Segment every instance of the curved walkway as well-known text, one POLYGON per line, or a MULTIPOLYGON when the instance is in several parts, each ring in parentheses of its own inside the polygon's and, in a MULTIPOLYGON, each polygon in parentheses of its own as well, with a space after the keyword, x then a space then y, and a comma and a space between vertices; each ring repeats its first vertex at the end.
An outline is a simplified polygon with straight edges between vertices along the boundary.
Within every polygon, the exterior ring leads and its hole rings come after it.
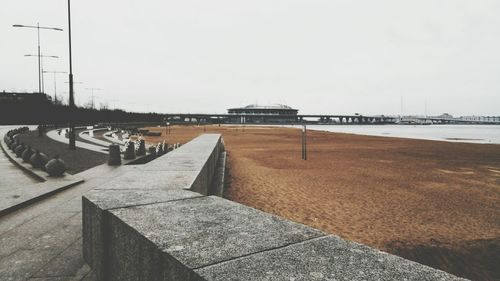
MULTIPOLYGON (((93 151, 102 153, 107 154, 107 148, 102 146, 89 143, 82 142, 80 141, 76 141, 76 146, 82 148, 93 151)), ((52 139, 63 143, 68 143, 68 139, 65 137, 63 133, 59 134, 57 130, 53 130, 46 133, 47 136, 52 139)), ((64 131, 66 129, 64 128, 60 130, 64 131)))

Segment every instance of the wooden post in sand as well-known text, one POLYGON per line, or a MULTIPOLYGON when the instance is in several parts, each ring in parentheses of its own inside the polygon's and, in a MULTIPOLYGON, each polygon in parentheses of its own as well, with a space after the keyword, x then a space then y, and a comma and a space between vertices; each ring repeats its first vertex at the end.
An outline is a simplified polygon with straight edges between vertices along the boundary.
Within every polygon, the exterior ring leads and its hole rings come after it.
POLYGON ((303 160, 307 160, 307 134, 306 136, 307 130, 306 125, 303 125, 302 132, 301 131, 302 139, 302 158, 303 160))

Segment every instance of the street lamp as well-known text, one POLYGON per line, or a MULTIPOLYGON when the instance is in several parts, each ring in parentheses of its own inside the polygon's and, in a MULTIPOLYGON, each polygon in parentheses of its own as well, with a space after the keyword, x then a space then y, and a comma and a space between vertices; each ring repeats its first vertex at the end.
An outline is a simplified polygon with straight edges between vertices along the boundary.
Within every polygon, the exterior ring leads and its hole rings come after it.
MULTIPOLYGON (((84 84, 84 82, 81 82, 73 81, 73 93, 75 108, 76 106, 76 94, 74 90, 75 83, 76 84, 84 84)), ((69 85, 69 81, 68 81, 64 82, 64 83, 69 85)), ((69 104, 69 101, 68 102, 69 104)))
POLYGON ((69 55, 69 107, 70 111, 69 126, 69 149, 76 150, 76 145, 73 115, 74 114, 75 106, 74 99, 73 84, 72 61, 72 54, 71 31, 71 8, 70 4, 71 0, 68 0, 68 21, 69 55))
POLYGON ((57 104, 57 85, 56 74, 65 74, 68 72, 58 71, 43 71, 43 73, 53 73, 54 77, 54 104, 57 104))
POLYGON ((13 25, 13 27, 24 28, 36 28, 37 30, 37 34, 38 54, 38 71, 39 75, 38 79, 39 85, 39 92, 40 94, 42 90, 41 79, 42 74, 40 73, 42 72, 41 67, 41 59, 40 40, 40 29, 51 30, 58 31, 62 31, 64 30, 60 28, 48 27, 40 27, 39 23, 37 23, 37 26, 21 25, 17 24, 13 25))
MULTIPOLYGON (((41 55, 39 56, 41 59, 41 68, 40 68, 42 73, 41 82, 42 89, 42 93, 45 93, 44 84, 44 77, 43 72, 44 74, 43 65, 43 59, 44 57, 53 58, 60 58, 57 56, 41 55)), ((38 57, 38 55, 36 55, 26 54, 25 57, 38 57)))

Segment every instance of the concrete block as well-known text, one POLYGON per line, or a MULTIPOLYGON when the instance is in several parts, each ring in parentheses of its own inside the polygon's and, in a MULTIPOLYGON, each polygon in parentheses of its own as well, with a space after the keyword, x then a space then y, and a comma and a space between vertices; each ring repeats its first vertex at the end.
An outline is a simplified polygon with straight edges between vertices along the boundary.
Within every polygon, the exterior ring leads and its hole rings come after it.
POLYGON ((116 281, 154 280, 160 280, 161 272, 161 253, 156 246, 144 237, 139 235, 135 235, 135 231, 117 220, 110 220, 111 237, 108 241, 111 250, 107 253, 105 266, 102 269, 104 278, 95 280, 116 281))
POLYGON ((302 242, 278 249, 264 252, 201 268, 195 270, 198 275, 194 280, 208 280, 212 281, 225 280, 317 280, 416 280, 465 280, 444 272, 392 255, 374 249, 357 243, 347 241, 335 236, 326 236, 302 242))
POLYGON ((120 208, 161 202, 165 202, 187 198, 191 198, 200 196, 199 194, 185 190, 167 190, 149 189, 137 190, 133 189, 125 190, 103 189, 95 189, 84 195, 82 199, 83 231, 83 250, 84 260, 93 268, 95 280, 106 280, 104 270, 107 266, 107 258, 106 254, 109 252, 107 248, 111 242, 111 230, 107 210, 115 208, 120 208))
MULTIPOLYGON (((162 279, 154 278, 149 280, 188 280, 193 277, 192 269, 226 261, 239 257, 284 246, 325 235, 318 230, 277 217, 218 197, 210 196, 128 208, 123 208, 110 210, 111 229, 114 239, 110 250, 118 257, 124 259, 110 267, 110 275, 116 274, 120 271, 126 276, 128 272, 139 279, 144 278, 151 272, 157 272, 157 261, 151 261, 150 265, 145 265, 140 262, 141 256, 129 251, 124 245, 128 243, 152 243, 158 252, 162 253, 161 269, 162 279), (120 241, 121 237, 132 240, 126 242, 120 241), (129 264, 121 263, 128 260, 129 264)), ((151 251, 151 247, 142 246, 141 251, 151 251)), ((147 256, 151 257, 157 254, 147 252, 147 256)))

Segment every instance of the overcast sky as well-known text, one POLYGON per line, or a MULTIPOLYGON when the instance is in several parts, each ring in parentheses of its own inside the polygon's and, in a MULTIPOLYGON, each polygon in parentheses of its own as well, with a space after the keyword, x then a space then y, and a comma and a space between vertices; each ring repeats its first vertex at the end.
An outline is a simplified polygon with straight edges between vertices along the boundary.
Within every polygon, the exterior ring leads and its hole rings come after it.
MULTIPOLYGON (((404 114, 424 114, 426 104, 429 115, 447 112, 456 115, 500 115, 500 0, 323 0, 210 0, 135 0, 72 0, 73 56, 75 81, 84 82, 74 86, 79 104, 90 101, 90 88, 95 87, 96 103, 107 102, 112 106, 135 111, 224 113, 227 108, 255 103, 264 104, 283 103, 299 109, 299 113, 325 113, 400 114, 402 98, 404 114)), ((67 0, 0 0, 0 91, 36 91, 38 87, 37 60, 24 54, 36 54, 36 30, 13 28, 12 24, 64 27, 65 32, 41 31, 43 54, 62 56, 59 60, 45 59, 45 70, 68 71, 67 24, 67 0)), ((67 96, 67 76, 59 75, 58 92, 67 96)), ((53 95, 53 75, 46 75, 46 93, 53 95)))

